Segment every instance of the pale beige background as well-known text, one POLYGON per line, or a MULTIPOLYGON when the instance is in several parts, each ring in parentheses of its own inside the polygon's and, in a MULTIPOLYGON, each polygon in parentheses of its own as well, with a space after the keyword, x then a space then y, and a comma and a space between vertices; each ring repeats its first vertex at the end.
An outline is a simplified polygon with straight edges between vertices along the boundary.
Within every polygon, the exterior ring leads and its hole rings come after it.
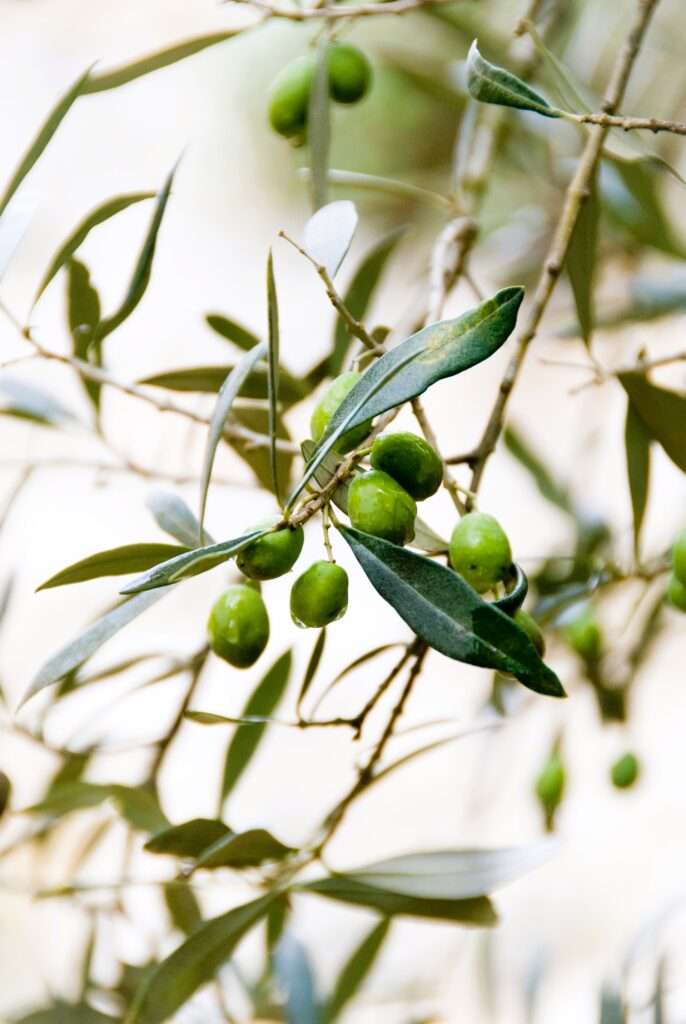
MULTIPOLYGON (((540 835, 540 819, 529 790, 543 751, 563 721, 570 769, 569 798, 561 817, 559 851, 550 864, 497 896, 503 923, 492 939, 494 982, 484 981, 484 938, 447 926, 399 921, 350 1024, 404 1020, 431 1014, 451 1022, 522 1022, 524 980, 542 956, 547 963, 537 1021, 559 1024, 594 1020, 601 980, 617 978, 630 941, 649 916, 686 893, 684 631, 675 614, 658 656, 642 671, 630 739, 647 763, 639 789, 619 797, 606 782, 607 766, 628 739, 600 728, 589 692, 576 686, 571 658, 553 646, 551 660, 572 693, 564 704, 535 699, 499 732, 472 738, 418 762, 358 804, 329 852, 335 867, 411 849, 527 843, 540 835)), ((261 332, 265 325, 263 285, 266 250, 280 228, 301 233, 308 207, 289 153, 263 124, 264 87, 285 58, 303 45, 296 29, 271 27, 118 90, 78 101, 27 186, 40 199, 36 217, 2 286, 3 298, 23 317, 48 258, 83 213, 113 193, 158 187, 181 148, 187 147, 160 237, 152 282, 140 308, 108 345, 111 371, 125 380, 186 363, 223 360, 230 352, 202 323, 205 311, 222 310, 261 332)), ((41 662, 117 590, 108 580, 34 596, 33 589, 46 576, 87 553, 126 542, 161 538, 143 504, 151 486, 141 480, 62 469, 38 473, 14 511, 1 540, 2 574, 16 573, 15 597, 0 654, 3 683, 15 703, 41 662)), ((0 2, 2 175, 7 175, 55 96, 95 58, 108 66, 174 40, 237 23, 237 13, 197 0, 14 2, 0 2)), ((612 385, 568 396, 580 377, 542 364, 540 355, 568 352, 549 335, 566 312, 562 299, 534 350, 511 411, 540 449, 564 469, 588 506, 619 523, 629 541, 630 517, 621 450, 622 396, 612 385)), ((62 901, 33 904, 20 887, 68 882, 76 838, 49 847, 38 863, 15 862, 0 878, 0 1013, 34 1005, 49 993, 74 994, 75 953, 84 920, 62 901)), ((283 840, 298 842, 350 780, 355 753, 347 734, 273 730, 256 767, 232 800, 231 825, 272 827, 283 840)), ((566 548, 568 529, 506 456, 498 454, 487 473, 481 504, 501 517, 521 561, 566 548)), ((173 712, 180 689, 175 682, 108 710, 119 683, 106 684, 50 724, 54 742, 105 734, 113 746, 154 735, 173 712)), ((165 472, 199 470, 203 437, 182 422, 110 393, 106 403, 106 426, 122 450, 165 472)), ((222 570, 185 584, 109 646, 97 662, 149 647, 186 653, 199 641, 208 608, 227 574, 222 570)), ((315 279, 284 246, 276 251, 285 362, 297 374, 324 352, 333 319, 315 279)), ((216 778, 227 734, 187 724, 165 771, 165 810, 174 821, 214 812, 216 778)), ((428 405, 446 449, 463 450, 476 438, 507 355, 506 351, 462 379, 435 387, 428 405)), ((236 714, 266 664, 295 641, 297 680, 313 638, 295 631, 287 614, 288 579, 269 585, 273 639, 258 668, 239 676, 216 662, 194 706, 236 714)), ((320 680, 331 679, 344 660, 384 639, 406 636, 401 620, 378 599, 338 543, 337 556, 351 571, 352 599, 348 618, 332 629, 320 680)), ((488 674, 434 657, 411 703, 406 725, 445 717, 469 726, 487 693, 488 674)), ((294 927, 314 957, 321 988, 328 986, 369 916, 315 900, 301 899, 295 912, 294 927)), ((82 250, 109 310, 121 296, 149 210, 140 205, 93 234, 82 250)), ((111 954, 140 961, 160 939, 162 925, 153 893, 137 889, 127 897, 135 925, 116 922, 97 951, 100 975, 111 978, 111 954)), ((634 1023, 652 1019, 639 1010, 650 989, 655 954, 667 946, 671 1021, 686 1018, 679 918, 646 945, 630 984, 634 1023)), ((224 454, 217 469, 237 484, 212 490, 208 526, 221 538, 271 510, 268 495, 251 493, 243 467, 224 454)), ((1 460, 63 456, 98 459, 104 454, 75 430, 68 438, 6 420, 0 427, 1 460)), ((684 519, 686 483, 659 454, 646 537, 648 549, 660 550, 684 519)), ((0 764, 13 775, 17 808, 38 796, 51 762, 30 745, 1 732, 0 764)), ((422 267, 410 238, 377 305, 378 318, 392 320, 402 311, 422 267)), ((63 346, 62 283, 54 283, 33 318, 43 343, 63 346)), ((59 367, 29 364, 20 374, 51 387, 86 415, 77 385, 59 367)), ((604 348, 608 361, 631 355, 646 339, 656 352, 674 349, 680 338, 652 328, 625 336, 620 353, 604 348)), ((360 673, 329 703, 332 713, 354 709, 378 677, 371 668, 360 673)), ((121 753, 100 761, 99 778, 136 781, 140 761, 137 754, 121 753)), ((121 853, 114 842, 79 877, 82 882, 114 878, 121 853)), ((206 891, 207 909, 222 909, 243 893, 212 884, 206 891)), ((451 506, 439 495, 427 511, 436 528, 451 529, 451 506)), ((383 229, 378 217, 363 224, 353 256, 383 229)), ((20 350, 4 321, 0 331, 2 360, 20 350)), ((476 268, 486 288, 497 251, 491 248, 476 268)), ((137 879, 160 869, 142 859, 133 866, 137 879)), ((250 970, 255 942, 243 945, 238 960, 250 970)), ((360 36, 378 43, 385 29, 375 24, 360 36)), ((308 553, 318 558, 319 533, 308 533, 308 553)), ((201 1004, 181 1014, 188 1021, 205 1019, 201 1004)), ((460 311, 471 298, 458 292, 449 311, 460 311)), ((1 486, 8 489, 17 474, 4 467, 1 486)), ((307 409, 291 420, 304 436, 307 409)), ((178 488, 194 506, 196 487, 178 488)), ((608 628, 621 632, 623 607, 608 628)), ((396 754, 415 738, 396 741, 396 754)))

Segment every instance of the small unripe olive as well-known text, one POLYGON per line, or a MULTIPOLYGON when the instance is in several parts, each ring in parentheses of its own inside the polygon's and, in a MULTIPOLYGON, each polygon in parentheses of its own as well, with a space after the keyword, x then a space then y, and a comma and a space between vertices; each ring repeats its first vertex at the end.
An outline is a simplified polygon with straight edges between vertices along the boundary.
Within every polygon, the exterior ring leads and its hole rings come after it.
POLYGON ((370 63, 365 56, 358 48, 348 44, 337 43, 332 45, 329 50, 328 62, 329 80, 329 90, 332 97, 335 101, 345 104, 355 103, 365 95, 370 85, 372 75, 370 63))
POLYGON ((599 661, 602 651, 603 641, 601 629, 591 605, 585 604, 576 612, 573 618, 564 625, 563 630, 564 636, 571 648, 587 662, 599 661))
POLYGON ((514 616, 514 620, 517 624, 527 635, 532 642, 538 653, 542 658, 545 652, 545 642, 542 631, 534 618, 525 610, 520 608, 516 612, 514 616))
POLYGON ((236 563, 242 573, 251 579, 267 580, 276 578, 290 571, 300 555, 304 541, 304 532, 302 526, 294 528, 288 527, 263 535, 241 550, 237 556, 236 563))
POLYGON ((381 436, 375 440, 371 454, 371 463, 374 468, 385 472, 396 480, 414 499, 419 501, 428 498, 438 490, 443 478, 443 468, 441 460, 435 450, 422 438, 415 434, 407 432, 400 432, 381 436))
POLYGON ((291 614, 294 621, 298 626, 321 628, 342 617, 347 609, 348 601, 348 577, 345 569, 328 561, 322 560, 314 563, 296 580, 291 590, 290 603, 291 614))
POLYGON ((535 793, 544 812, 547 830, 551 830, 553 825, 555 813, 563 799, 566 779, 566 774, 563 762, 559 751, 553 751, 550 755, 536 781, 535 786, 535 793))
POLYGON ((672 557, 673 573, 679 582, 686 587, 686 528, 678 534, 674 542, 672 550, 672 557))
MULTIPOLYGON (((360 378, 360 374, 353 371, 348 371, 335 378, 325 390, 312 414, 310 425, 312 439, 317 443, 324 434, 331 418, 360 378)), ((340 454, 349 452, 360 444, 370 432, 371 426, 371 421, 367 421, 346 432, 340 437, 334 446, 334 450, 340 454)))
POLYGON ((677 577, 673 572, 669 579, 667 589, 667 597, 670 603, 677 609, 686 613, 686 587, 677 577))
POLYGON ((267 610, 261 594, 250 585, 241 584, 228 588, 215 603, 210 614, 207 625, 209 642, 212 649, 217 655, 237 668, 247 668, 257 660, 266 647, 269 637, 269 620, 267 610))
POLYGON ((615 787, 620 789, 629 788, 635 783, 640 773, 640 763, 635 755, 631 752, 627 752, 612 765, 610 774, 612 783, 615 787))
POLYGON ((357 476, 353 479, 348 492, 348 514, 353 526, 357 529, 400 545, 407 543, 414 538, 414 526, 417 510, 415 501, 391 476, 379 470, 371 469, 357 476))
POLYGON ((274 80, 271 87, 268 114, 271 126, 278 133, 287 138, 291 138, 303 135, 306 129, 309 98, 316 65, 315 59, 311 56, 302 56, 292 61, 281 70, 274 80))
POLYGON ((493 588, 497 583, 505 579, 512 563, 511 549, 507 536, 498 522, 494 517, 485 513, 473 512, 464 516, 457 524, 452 533, 449 549, 450 564, 477 592, 482 593, 493 588))

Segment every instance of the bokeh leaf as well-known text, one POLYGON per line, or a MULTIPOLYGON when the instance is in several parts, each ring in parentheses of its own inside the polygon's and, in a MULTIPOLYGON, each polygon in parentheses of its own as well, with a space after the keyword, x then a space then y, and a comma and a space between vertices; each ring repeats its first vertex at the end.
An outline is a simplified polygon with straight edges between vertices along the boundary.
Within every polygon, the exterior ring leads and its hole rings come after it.
POLYGON ((187 882, 172 881, 164 884, 162 891, 165 903, 171 919, 172 925, 184 934, 189 935, 196 931, 202 921, 202 914, 196 897, 191 887, 187 882))
POLYGON ((531 447, 526 439, 513 426, 506 426, 503 436, 505 446, 510 453, 532 477, 541 495, 568 515, 575 517, 575 511, 571 497, 563 486, 556 481, 540 457, 531 447))
POLYGON ((197 869, 206 869, 226 867, 237 869, 257 866, 265 861, 281 860, 289 854, 295 852, 293 848, 283 844, 265 829, 253 829, 241 833, 224 835, 200 853, 194 866, 197 869))
POLYGON ((625 424, 625 443, 627 471, 631 500, 633 520, 634 552, 638 559, 640 549, 640 535, 647 505, 650 477, 651 436, 630 400, 628 400, 625 424))
POLYGON ((114 576, 143 571, 189 549, 178 545, 148 543, 126 545, 97 553, 75 563, 55 574, 37 587, 37 591, 59 586, 110 576, 114 576))
POLYGON ((662 447, 668 456, 682 471, 686 472, 686 396, 654 385, 642 374, 637 372, 619 374, 619 379, 627 394, 633 408, 648 434, 652 436, 662 447))
POLYGON ((57 427, 76 422, 76 416, 48 392, 42 388, 21 379, 4 375, 0 380, 0 415, 8 415, 33 422, 44 426, 57 427))
POLYGON ((311 170, 311 189, 312 205, 315 212, 327 203, 328 191, 328 181, 327 177, 331 136, 330 115, 329 72, 329 38, 327 33, 323 33, 317 45, 315 70, 309 99, 307 120, 311 170))
POLYGON ((146 843, 144 848, 147 852, 186 858, 197 858, 209 847, 221 839, 232 834, 230 829, 219 819, 195 818, 178 825, 172 826, 157 833, 146 843))
POLYGON ((296 704, 296 715, 300 716, 302 703, 308 692, 314 679, 322 657, 326 641, 326 629, 322 628, 319 632, 310 656, 299 692, 296 704))
POLYGON ((304 248, 317 264, 324 267, 330 278, 334 278, 350 247, 358 224, 358 216, 354 203, 349 200, 337 200, 319 208, 309 219, 305 227, 304 236, 304 248))
MULTIPOLYGON (((67 313, 69 328, 72 340, 72 352, 77 358, 97 366, 101 364, 100 352, 90 347, 99 321, 101 308, 99 295, 91 280, 88 267, 80 261, 73 257, 67 261, 67 313)), ((100 406, 101 383, 79 374, 84 389, 97 412, 100 406)))
POLYGON ((483 927, 494 925, 497 920, 494 910, 488 898, 484 897, 461 900, 420 898, 391 892, 379 887, 367 885, 347 875, 337 875, 304 884, 301 888, 304 892, 314 893, 340 902, 367 907, 390 917, 400 915, 450 921, 461 924, 483 927))
POLYGON ((528 111, 533 111, 546 117, 555 118, 560 117, 560 112, 549 105, 547 101, 520 79, 503 68, 492 64, 484 59, 479 52, 476 39, 471 45, 467 59, 467 82, 468 90, 472 98, 480 102, 512 107, 528 111))
POLYGON ((326 1005, 324 1015, 324 1024, 331 1024, 339 1018, 341 1013, 349 1001, 355 996, 374 965, 390 928, 391 918, 384 918, 375 925, 353 952, 338 976, 331 996, 326 1005))
POLYGON ((35 198, 22 193, 13 197, 0 218, 0 281, 3 277, 29 226, 35 212, 37 202, 35 198))
POLYGON ((285 1011, 287 1024, 320 1024, 320 1013, 317 1001, 312 967, 304 945, 287 930, 280 938, 273 951, 273 969, 279 987, 285 994, 285 1011))
POLYGON ((270 463, 272 483, 272 488, 278 504, 280 504, 280 496, 277 451, 277 405, 279 397, 279 373, 280 341, 278 300, 273 265, 273 255, 270 247, 267 265, 268 342, 268 429, 270 441, 270 463))
MULTIPOLYGON (((192 547, 197 544, 200 531, 199 523, 191 510, 184 500, 173 492, 155 491, 148 496, 146 504, 160 528, 185 546, 192 547)), ((203 544, 215 544, 214 540, 208 532, 203 530, 203 544)))
POLYGON ((582 337, 586 346, 590 346, 594 320, 593 292, 595 275, 598 238, 599 208, 596 187, 592 181, 575 225, 566 256, 565 263, 573 294, 582 337))
POLYGON ((230 341, 246 352, 259 343, 261 339, 242 325, 235 321, 221 314, 207 314, 205 319, 209 327, 226 340, 230 341))
MULTIPOLYGON (((195 366, 169 370, 138 380, 139 384, 158 387, 178 392, 207 393, 217 394, 228 375, 234 368, 236 364, 222 364, 218 365, 195 366)), ((257 363, 239 391, 238 397, 250 399, 267 399, 267 366, 257 363)), ((279 373, 279 400, 286 407, 298 402, 305 396, 306 390, 302 383, 280 368, 279 373)))

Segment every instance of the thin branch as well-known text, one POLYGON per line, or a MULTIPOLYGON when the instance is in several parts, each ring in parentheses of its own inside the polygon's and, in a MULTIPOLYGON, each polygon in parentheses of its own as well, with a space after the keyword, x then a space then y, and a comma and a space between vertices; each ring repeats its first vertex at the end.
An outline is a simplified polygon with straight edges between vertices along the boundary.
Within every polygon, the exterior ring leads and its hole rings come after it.
POLYGON ((224 2, 234 2, 249 6, 264 13, 270 18, 277 18, 295 21, 303 21, 318 19, 332 21, 391 14, 400 15, 426 7, 441 6, 454 2, 454 0, 389 0, 383 3, 370 3, 334 6, 326 6, 298 9, 269 3, 265 0, 224 0, 224 2))
POLYGON ((564 118, 581 124, 589 124, 602 126, 610 128, 615 127, 624 131, 645 130, 655 133, 666 132, 686 137, 686 123, 654 118, 647 118, 616 115, 601 112, 595 113, 578 114, 562 111, 564 118))

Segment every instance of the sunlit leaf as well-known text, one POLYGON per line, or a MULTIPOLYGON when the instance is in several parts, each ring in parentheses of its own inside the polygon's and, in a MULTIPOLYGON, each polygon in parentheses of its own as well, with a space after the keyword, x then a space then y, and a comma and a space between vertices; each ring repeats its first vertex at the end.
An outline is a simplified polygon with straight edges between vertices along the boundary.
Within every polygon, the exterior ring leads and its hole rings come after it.
POLYGON ((497 920, 494 910, 487 896, 470 899, 442 899, 414 897, 385 890, 381 888, 365 884, 347 875, 337 875, 304 884, 301 891, 313 893, 338 901, 374 909, 389 917, 399 915, 450 921, 460 924, 482 927, 494 925, 497 920))
POLYGON ((231 830, 222 822, 217 819, 196 818, 178 825, 172 826, 154 835, 145 845, 145 850, 151 853, 168 855, 187 858, 197 858, 210 846, 228 835, 232 835, 231 830))
POLYGON ((142 543, 128 545, 100 552, 75 563, 55 574, 37 587, 37 591, 59 586, 105 577, 144 571, 176 555, 188 551, 187 547, 167 544, 142 543))
POLYGON ((631 499, 633 519, 634 549, 637 558, 639 553, 641 530, 647 505, 650 475, 651 436, 630 400, 628 401, 625 424, 625 444, 628 479, 631 499))
POLYGON ((534 691, 551 696, 564 696, 564 691, 555 673, 542 662, 531 641, 509 616, 481 598, 458 574, 430 559, 386 541, 347 527, 339 528, 376 591, 393 607, 414 632, 436 650, 453 659, 509 673, 534 691))
POLYGON ((320 38, 317 48, 316 65, 309 100, 307 122, 310 154, 312 207, 316 211, 327 203, 328 184, 327 179, 331 130, 330 123, 329 64, 329 38, 325 32, 320 38))
POLYGON ((619 379, 627 394, 634 410, 646 430, 662 447, 668 456, 682 471, 686 472, 686 396, 654 385, 641 373, 632 372, 619 375, 619 379))
POLYGON ((358 215, 354 204, 349 200, 337 200, 319 208, 306 223, 304 234, 304 247, 311 257, 326 270, 330 278, 334 278, 350 247, 358 222, 358 215))
POLYGON ((355 996, 374 965, 388 933, 391 922, 389 918, 384 918, 374 926, 355 949, 339 974, 332 994, 326 1005, 324 1015, 324 1024, 333 1024, 349 1001, 355 996))
POLYGON ((0 415, 8 415, 46 426, 56 427, 76 422, 74 414, 52 395, 40 387, 21 379, 3 375, 0 379, 0 415))
POLYGON ((534 112, 552 118, 560 118, 560 112, 549 105, 547 101, 520 79, 503 68, 492 64, 484 59, 480 53, 475 39, 470 48, 467 60, 467 84, 470 95, 475 99, 481 102, 511 107, 534 112))
MULTIPOLYGON (((191 510, 182 498, 172 492, 156 491, 147 496, 146 504, 160 528, 185 546, 191 547, 197 544, 200 531, 199 523, 191 510)), ((208 544, 216 543, 206 529, 203 533, 203 543, 208 544)))

